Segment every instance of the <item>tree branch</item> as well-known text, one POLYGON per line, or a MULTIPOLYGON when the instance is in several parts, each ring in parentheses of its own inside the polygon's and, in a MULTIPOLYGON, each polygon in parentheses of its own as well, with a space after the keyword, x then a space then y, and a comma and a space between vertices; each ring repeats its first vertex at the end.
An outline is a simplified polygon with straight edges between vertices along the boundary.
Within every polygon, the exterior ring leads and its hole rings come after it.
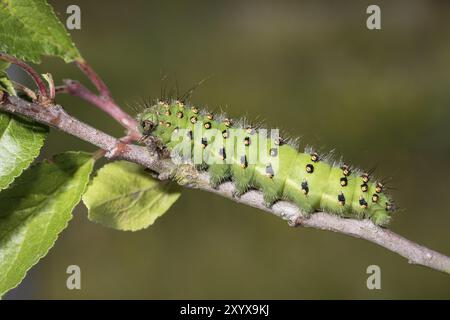
POLYGON ((82 59, 75 60, 75 63, 97 89, 99 94, 97 95, 93 93, 88 89, 76 81, 68 80, 64 80, 66 89, 61 92, 66 92, 72 95, 80 97, 86 100, 92 104, 98 107, 109 115, 128 130, 127 135, 130 140, 138 140, 142 135, 136 130, 137 126, 136 120, 123 111, 114 100, 108 87, 99 75, 95 71, 86 60, 82 59))
POLYGON ((377 244, 408 259, 409 263, 426 266, 450 274, 450 258, 444 255, 406 239, 389 230, 378 227, 369 220, 344 219, 337 216, 321 212, 315 213, 308 218, 303 218, 298 208, 289 202, 281 201, 274 204, 272 208, 268 208, 263 205, 263 194, 259 191, 253 190, 246 193, 239 198, 234 197, 234 185, 230 182, 223 183, 216 190, 209 185, 209 175, 205 172, 198 172, 191 169, 185 172, 183 168, 176 167, 170 160, 161 160, 156 156, 152 156, 145 147, 138 146, 125 143, 82 122, 66 113, 60 105, 43 106, 36 103, 30 103, 16 97, 10 97, 6 95, 0 103, 0 110, 23 116, 58 129, 90 143, 106 151, 106 157, 113 159, 122 159, 142 165, 158 173, 161 180, 176 174, 178 182, 184 186, 214 193, 242 204, 260 209, 288 221, 291 226, 302 226, 342 233, 354 237, 364 239, 377 244))
POLYGON ((41 77, 38 72, 37 72, 30 66, 23 61, 12 56, 4 53, 0 53, 0 60, 6 61, 8 62, 16 65, 22 69, 27 73, 28 73, 35 83, 39 91, 40 95, 44 100, 48 100, 49 98, 47 90, 47 88, 44 81, 41 77))
POLYGON ((85 59, 79 59, 75 61, 75 63, 90 80, 92 82, 99 92, 100 96, 105 98, 109 100, 112 100, 112 96, 109 89, 102 79, 101 78, 88 63, 85 59))
POLYGON ((112 99, 103 96, 99 96, 93 93, 83 85, 76 81, 70 80, 64 80, 65 86, 57 88, 57 92, 66 92, 74 96, 79 97, 96 106, 109 115, 124 127, 128 130, 128 135, 132 137, 135 141, 142 135, 136 130, 137 124, 136 120, 123 111, 112 99))

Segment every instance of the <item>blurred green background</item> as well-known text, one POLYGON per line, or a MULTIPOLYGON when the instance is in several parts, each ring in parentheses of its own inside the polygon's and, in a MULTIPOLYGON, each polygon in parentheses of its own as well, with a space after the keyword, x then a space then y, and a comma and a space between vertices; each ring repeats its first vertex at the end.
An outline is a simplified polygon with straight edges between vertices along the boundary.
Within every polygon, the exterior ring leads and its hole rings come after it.
MULTIPOLYGON (((394 217, 391 228, 405 237, 450 255, 450 206, 448 199, 450 172, 449 160, 450 154, 450 1, 302 1, 295 2, 237 1, 87 1, 59 0, 51 2, 65 21, 67 5, 78 4, 82 11, 82 29, 70 32, 83 55, 108 83, 117 101, 125 107, 143 98, 158 98, 164 75, 168 75, 168 85, 178 82, 181 92, 207 76, 213 76, 196 91, 192 100, 199 106, 225 110, 233 117, 246 116, 265 120, 272 127, 279 127, 324 151, 333 149, 347 161, 365 168, 377 165, 377 175, 393 178, 395 201, 404 209, 394 217), (365 27, 368 4, 379 4, 382 11, 382 31, 371 31, 365 27)), ((219 299, 311 299, 450 298, 450 276, 422 267, 409 265, 405 259, 371 243, 342 235, 310 229, 290 228, 283 221, 261 211, 243 206, 214 195, 186 189, 179 201, 149 229, 135 233, 115 231, 87 221, 85 209, 81 204, 74 213, 74 218, 48 255, 31 270, 22 284, 8 294, 9 298, 54 298, 219 299), (373 264, 380 265, 382 274, 382 290, 369 291, 366 286, 366 267, 373 264), (80 265, 82 274, 82 290, 66 290, 66 267, 72 264, 80 265)), ((116 136, 124 134, 119 126, 95 108, 73 97, 62 96, 57 99, 70 113, 116 136)), ((94 151, 93 147, 74 138, 52 130, 42 157, 67 150, 79 149, 94 151)), ((47 58, 38 70, 52 73, 59 83, 64 77, 85 80, 75 66, 47 58)))

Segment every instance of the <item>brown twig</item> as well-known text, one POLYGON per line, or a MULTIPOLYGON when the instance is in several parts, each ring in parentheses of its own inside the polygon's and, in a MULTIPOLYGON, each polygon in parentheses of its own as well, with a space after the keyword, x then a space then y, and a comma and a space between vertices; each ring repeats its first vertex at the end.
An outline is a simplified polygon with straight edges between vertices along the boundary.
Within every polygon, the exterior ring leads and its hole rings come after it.
MULTIPOLYGON (((209 185, 209 174, 195 172, 187 175, 187 181, 180 179, 186 187, 195 188, 220 195, 236 202, 266 211, 289 222, 290 225, 296 225, 337 232, 370 241, 379 245, 406 258, 411 263, 426 266, 450 274, 450 258, 444 255, 401 237, 393 232, 379 227, 368 220, 347 219, 321 212, 313 214, 307 219, 302 217, 300 210, 294 205, 285 201, 277 202, 272 208, 268 208, 263 205, 263 194, 259 191, 253 190, 246 193, 239 198, 233 196, 235 189, 234 184, 230 182, 225 182, 215 189, 209 185)), ((146 148, 125 143, 98 130, 68 115, 60 105, 54 105, 47 107, 34 103, 29 103, 17 97, 10 97, 6 95, 0 105, 0 110, 24 116, 36 121, 53 127, 77 137, 94 145, 106 151, 106 157, 117 159, 122 159, 137 163, 158 173, 160 177, 170 177, 178 168, 169 160, 161 160, 150 154, 146 148)))
POLYGON ((56 94, 56 89, 55 84, 53 78, 53 76, 49 73, 45 74, 44 75, 44 76, 48 83, 49 91, 49 99, 52 101, 54 101, 56 94))
POLYGON ((136 120, 123 111, 113 99, 109 89, 101 78, 84 59, 79 59, 74 62, 83 72, 97 89, 99 93, 98 95, 94 93, 77 81, 69 80, 64 80, 64 86, 59 86, 55 88, 55 93, 68 93, 74 96, 77 96, 96 106, 108 114, 120 124, 128 130, 127 135, 131 140, 136 141, 142 136, 137 129, 137 124, 136 120))
POLYGON ((35 92, 30 89, 22 84, 11 80, 11 81, 13 85, 17 90, 21 91, 27 95, 32 101, 36 101, 37 100, 37 96, 36 96, 35 92))
POLYGON ((124 127, 128 130, 128 136, 134 140, 138 140, 141 135, 137 130, 137 124, 136 120, 122 110, 113 100, 99 96, 93 93, 88 89, 77 81, 69 80, 64 80, 65 85, 63 88, 59 87, 57 88, 57 92, 66 92, 70 94, 81 98, 96 106, 105 112, 118 122, 124 127))
POLYGON ((102 79, 101 78, 88 63, 85 59, 79 59, 75 61, 75 63, 80 69, 94 85, 97 89, 99 92, 100 96, 101 96, 109 100, 112 100, 112 96, 109 89, 102 79))
POLYGON ((55 94, 62 93, 69 93, 68 90, 67 86, 65 85, 59 85, 61 86, 56 86, 55 89, 55 94))

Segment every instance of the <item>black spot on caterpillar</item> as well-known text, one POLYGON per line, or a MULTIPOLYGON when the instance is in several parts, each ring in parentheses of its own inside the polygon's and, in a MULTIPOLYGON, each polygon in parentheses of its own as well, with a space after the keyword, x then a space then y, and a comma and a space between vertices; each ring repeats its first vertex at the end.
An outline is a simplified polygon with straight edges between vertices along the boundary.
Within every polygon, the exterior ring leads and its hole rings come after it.
POLYGON ((317 211, 323 211, 343 217, 358 219, 369 219, 378 225, 386 225, 390 220, 394 207, 381 182, 374 180, 370 173, 364 172, 345 164, 334 162, 308 148, 301 152, 294 146, 276 135, 267 135, 267 131, 256 129, 239 121, 233 121, 224 115, 215 115, 173 99, 167 102, 159 101, 154 105, 146 108, 138 117, 141 131, 145 137, 157 137, 171 152, 171 156, 174 161, 186 161, 202 170, 207 170, 210 175, 210 183, 214 187, 227 180, 234 181, 237 197, 252 188, 261 190, 267 207, 282 199, 295 203, 306 217, 317 211))

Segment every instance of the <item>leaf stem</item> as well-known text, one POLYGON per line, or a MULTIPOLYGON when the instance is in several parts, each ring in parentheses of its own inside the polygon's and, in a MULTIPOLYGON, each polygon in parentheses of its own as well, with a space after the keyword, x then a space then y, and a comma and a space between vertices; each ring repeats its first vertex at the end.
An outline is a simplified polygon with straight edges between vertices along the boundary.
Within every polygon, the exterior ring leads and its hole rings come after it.
POLYGON ((69 80, 64 80, 64 86, 59 86, 55 88, 55 93, 68 93, 74 96, 77 96, 96 106, 109 115, 125 128, 127 129, 127 135, 132 141, 136 141, 141 138, 141 134, 137 129, 137 121, 122 110, 118 104, 113 99, 109 89, 105 83, 101 78, 89 64, 86 60, 80 58, 74 61, 75 63, 97 89, 99 93, 98 95, 94 93, 77 81, 69 80))
POLYGON ((47 91, 47 88, 44 81, 41 77, 38 72, 37 72, 30 66, 23 61, 12 56, 2 53, 0 53, 0 59, 16 65, 18 66, 30 75, 30 76, 34 81, 39 91, 40 95, 44 100, 48 100, 50 99, 47 91))
POLYGON ((112 100, 112 96, 109 89, 102 79, 88 63, 87 61, 81 58, 76 60, 75 59, 75 63, 82 71, 97 89, 99 92, 100 96, 101 96, 109 100, 112 100))
POLYGON ((64 80, 64 87, 59 87, 55 90, 58 92, 66 92, 70 94, 81 98, 96 106, 109 115, 124 127, 128 130, 128 134, 133 140, 137 140, 142 136, 137 130, 137 121, 125 112, 112 100, 103 96, 99 96, 90 91, 90 90, 77 81, 69 80, 64 80))
POLYGON ((11 81, 13 85, 16 89, 21 91, 25 93, 32 101, 36 101, 37 100, 37 96, 36 96, 35 92, 30 89, 22 84, 11 80, 11 81))
POLYGON ((49 97, 52 102, 55 98, 56 94, 56 89, 55 84, 53 78, 53 76, 49 73, 45 74, 44 75, 45 79, 47 80, 49 89, 49 97))

